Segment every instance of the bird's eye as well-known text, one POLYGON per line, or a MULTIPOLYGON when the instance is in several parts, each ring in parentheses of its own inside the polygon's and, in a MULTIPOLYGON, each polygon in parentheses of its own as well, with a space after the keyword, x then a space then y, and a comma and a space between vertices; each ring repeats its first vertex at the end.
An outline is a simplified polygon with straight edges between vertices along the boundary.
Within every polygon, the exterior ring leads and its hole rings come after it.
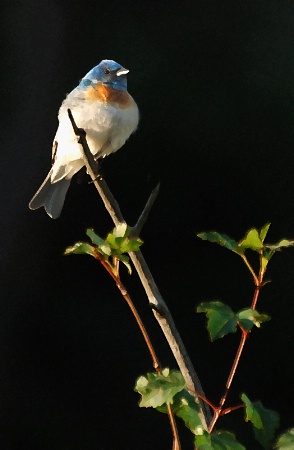
POLYGON ((107 76, 110 72, 110 70, 109 69, 105 69, 104 72, 107 76))

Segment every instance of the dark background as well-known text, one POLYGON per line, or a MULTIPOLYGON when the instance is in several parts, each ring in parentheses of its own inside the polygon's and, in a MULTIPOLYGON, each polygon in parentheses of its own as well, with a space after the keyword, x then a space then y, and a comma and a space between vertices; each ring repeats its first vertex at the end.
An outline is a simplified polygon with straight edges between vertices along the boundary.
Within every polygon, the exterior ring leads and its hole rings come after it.
MULTIPOLYGON (((105 58, 116 60, 129 69, 129 90, 139 105, 141 116, 140 128, 120 152, 104 160, 103 167, 105 177, 129 224, 134 223, 155 184, 161 181, 161 190, 142 235, 145 242, 143 252, 198 372, 207 396, 216 403, 222 393, 238 343, 238 335, 232 335, 211 344, 206 333, 204 315, 195 315, 195 306, 204 300, 220 299, 237 310, 250 304, 254 287, 249 273, 238 256, 198 239, 195 232, 214 229, 240 239, 248 228, 272 222, 269 239, 272 243, 284 237, 294 238, 294 194, 293 177, 294 155, 294 3, 290 1, 251 1, 203 0, 142 2, 112 1, 23 0, 2 2, 1 16, 4 48, 2 59, 2 107, 0 205, 1 210, 0 395, 0 450, 66 450, 171 449, 171 437, 167 418, 156 411, 137 408, 138 396, 133 390, 136 377, 152 369, 150 359, 130 312, 111 281, 93 259, 85 257, 63 257, 66 246, 85 238, 85 228, 92 226, 103 237, 113 226, 93 186, 72 182, 60 220, 52 221, 43 210, 29 211, 27 204, 49 170, 51 146, 57 126, 57 111, 65 94, 72 90, 89 69, 105 58)), ((242 391, 281 413, 281 430, 294 425, 293 354, 293 273, 294 251, 290 249, 277 254, 270 264, 268 276, 272 281, 261 293, 259 308, 273 317, 260 331, 254 330, 246 346, 228 404, 236 404, 242 391)), ((163 365, 176 366, 135 274, 123 278, 150 331, 163 365)), ((218 426, 233 429, 248 449, 260 448, 251 439, 251 427, 243 423, 240 411, 219 422, 218 426)), ((192 448, 192 439, 184 427, 180 427, 184 449, 192 448)))

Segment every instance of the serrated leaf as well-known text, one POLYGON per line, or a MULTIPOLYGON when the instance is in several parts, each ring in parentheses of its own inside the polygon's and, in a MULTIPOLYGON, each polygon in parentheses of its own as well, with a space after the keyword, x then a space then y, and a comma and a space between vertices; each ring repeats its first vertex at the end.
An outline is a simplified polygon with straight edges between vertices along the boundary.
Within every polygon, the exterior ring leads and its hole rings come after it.
POLYGON ((265 272, 266 271, 269 260, 269 259, 263 256, 261 258, 261 269, 264 274, 265 272))
POLYGON ((260 233, 260 238, 263 243, 268 231, 271 224, 269 223, 266 224, 261 228, 260 233))
POLYGON ((93 229, 87 229, 86 232, 87 236, 90 238, 93 243, 94 244, 98 246, 103 245, 105 245, 105 241, 99 236, 95 233, 93 229))
POLYGON ((275 433, 275 432, 279 425, 279 415, 275 411, 271 410, 265 408, 260 401, 255 402, 251 402, 249 398, 243 393, 241 396, 242 401, 245 403, 245 421, 249 421, 252 422, 255 437, 260 444, 267 450, 271 448, 271 446, 275 433))
POLYGON ((275 251, 269 248, 266 248, 266 246, 263 250, 263 258, 267 259, 269 261, 272 257, 274 255, 275 251))
POLYGON ((119 236, 114 239, 116 239, 116 243, 120 246, 118 247, 121 247, 123 243, 124 242, 128 241, 128 238, 126 237, 121 236, 123 237, 121 237, 119 236))
POLYGON ((108 245, 104 244, 102 245, 97 247, 97 251, 103 255, 107 257, 111 256, 112 252, 110 247, 108 245))
POLYGON ((116 237, 111 233, 109 233, 106 238, 106 241, 115 252, 116 253, 121 253, 123 252, 121 248, 123 244, 123 243, 128 241, 128 238, 122 237, 116 237))
POLYGON ((262 420, 257 410, 255 409, 253 404, 246 395, 244 392, 241 396, 241 400, 245 403, 245 420, 246 422, 251 421, 255 428, 260 429, 262 428, 262 420))
POLYGON ((257 229, 253 228, 248 231, 243 239, 239 242, 239 246, 243 248, 249 248, 254 251, 261 250, 263 246, 263 243, 259 235, 259 233, 257 229))
POLYGON ((117 240, 117 238, 112 234, 114 233, 108 233, 108 234, 105 240, 108 245, 113 249, 115 249, 115 250, 119 248, 119 244, 120 244, 117 240))
POLYGON ((140 238, 134 238, 128 239, 128 238, 124 240, 121 245, 120 250, 123 253, 135 252, 138 251, 143 242, 140 238))
POLYGON ((126 255, 117 255, 116 258, 120 260, 127 268, 128 269, 128 273, 131 275, 132 274, 132 270, 131 266, 129 262, 129 257, 126 255))
POLYGON ((284 239, 282 240, 277 244, 279 248, 282 247, 286 247, 293 246, 294 244, 294 240, 290 240, 284 239))
POLYGON ((127 253, 133 251, 138 251, 143 242, 140 238, 133 238, 129 239, 128 237, 115 236, 113 233, 109 233, 106 238, 106 242, 110 245, 111 248, 115 250, 115 254, 127 253))
POLYGON ((88 254, 94 257, 96 256, 96 252, 95 247, 94 247, 87 243, 83 242, 78 242, 72 246, 66 248, 64 255, 77 254, 88 254))
POLYGON ((236 315, 241 326, 246 330, 251 330, 253 326, 260 327, 261 323, 265 322, 270 320, 270 316, 269 316, 265 314, 260 314, 257 310, 253 310, 250 308, 248 309, 244 309, 238 312, 236 315))
POLYGON ((237 441, 235 436, 233 433, 226 431, 220 431, 213 433, 209 434, 208 432, 203 430, 203 433, 196 435, 195 440, 195 445, 198 450, 247 450, 244 446, 237 441))
POLYGON ((167 367, 162 370, 162 375, 166 377, 168 377, 169 373, 170 373, 170 369, 167 367))
POLYGON ((274 254, 275 252, 276 251, 269 248, 265 248, 264 246, 261 259, 261 268, 263 272, 263 274, 266 270, 268 263, 274 254))
POLYGON ((197 234, 198 237, 203 240, 208 240, 209 242, 216 243, 230 250, 239 254, 243 254, 244 250, 243 249, 239 247, 238 243, 227 235, 225 234, 221 234, 215 231, 210 231, 208 232, 202 232, 197 234))
MULTIPOLYGON (((199 417, 200 408, 194 397, 187 391, 184 389, 176 394, 173 399, 172 410, 175 415, 183 420, 187 428, 189 428, 193 434, 197 434, 198 429, 203 426, 199 417)), ((166 413, 168 412, 166 403, 156 409, 162 413, 166 413)))
POLYGON ((208 321, 207 327, 210 337, 212 341, 216 339, 221 338, 226 334, 235 332, 237 328, 237 320, 236 316, 230 307, 219 301, 211 301, 209 302, 202 302, 197 308, 197 312, 203 312, 206 314, 208 321))
POLYGON ((279 450, 294 450, 294 428, 288 430, 280 436, 274 446, 274 449, 279 450))
POLYGON ((285 247, 289 247, 294 245, 294 240, 291 240, 283 239, 276 244, 266 245, 266 247, 272 250, 279 250, 285 247))
POLYGON ((128 236, 130 232, 130 226, 129 228, 125 222, 123 222, 119 224, 113 229, 113 236, 117 238, 119 237, 124 238, 128 236))
POLYGON ((184 422, 187 428, 195 435, 197 431, 202 425, 202 423, 199 416, 200 408, 198 404, 196 403, 195 398, 189 392, 184 389, 184 390, 180 392, 176 395, 174 399, 173 410, 177 417, 181 418, 184 422))
POLYGON ((212 436, 211 442, 212 440, 213 449, 216 450, 246 450, 244 446, 237 441, 235 436, 233 433, 226 431, 221 431, 214 433, 210 436, 212 436))
POLYGON ((146 376, 141 376, 137 379, 135 389, 138 393, 144 393, 147 386, 149 382, 146 376))
POLYGON ((181 373, 175 370, 170 370, 167 376, 163 375, 159 375, 155 373, 148 373, 146 377, 139 377, 136 383, 135 390, 140 393, 142 397, 139 403, 139 407, 151 407, 155 408, 159 407, 165 403, 173 403, 173 397, 179 392, 183 390, 185 385, 185 381, 181 373))

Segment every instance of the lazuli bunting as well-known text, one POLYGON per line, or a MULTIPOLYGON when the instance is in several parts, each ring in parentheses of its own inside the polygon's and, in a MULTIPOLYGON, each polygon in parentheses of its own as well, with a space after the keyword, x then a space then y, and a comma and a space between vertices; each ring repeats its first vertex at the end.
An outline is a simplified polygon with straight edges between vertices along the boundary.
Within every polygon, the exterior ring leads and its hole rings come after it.
POLYGON ((48 215, 52 218, 59 218, 71 179, 84 165, 80 146, 69 119, 67 109, 71 109, 74 118, 78 127, 83 128, 86 132, 86 138, 90 149, 96 159, 106 156, 122 147, 131 134, 136 130, 139 119, 139 112, 135 101, 127 91, 127 75, 129 71, 113 60, 103 60, 83 77, 79 85, 67 95, 60 108, 58 116, 59 126, 53 142, 52 153, 52 167, 43 183, 30 202, 29 207, 34 210, 43 206, 48 215))

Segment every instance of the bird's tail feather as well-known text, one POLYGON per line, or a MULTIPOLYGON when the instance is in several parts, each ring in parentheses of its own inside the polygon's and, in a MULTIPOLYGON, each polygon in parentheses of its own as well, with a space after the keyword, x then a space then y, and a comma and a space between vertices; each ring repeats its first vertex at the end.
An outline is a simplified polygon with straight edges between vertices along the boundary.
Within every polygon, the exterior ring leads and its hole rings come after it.
POLYGON ((32 199, 29 204, 29 208, 33 210, 37 209, 44 206, 45 210, 50 217, 54 219, 59 217, 65 200, 65 197, 71 181, 64 178, 59 181, 55 183, 51 183, 51 170, 48 174, 41 186, 32 199))

